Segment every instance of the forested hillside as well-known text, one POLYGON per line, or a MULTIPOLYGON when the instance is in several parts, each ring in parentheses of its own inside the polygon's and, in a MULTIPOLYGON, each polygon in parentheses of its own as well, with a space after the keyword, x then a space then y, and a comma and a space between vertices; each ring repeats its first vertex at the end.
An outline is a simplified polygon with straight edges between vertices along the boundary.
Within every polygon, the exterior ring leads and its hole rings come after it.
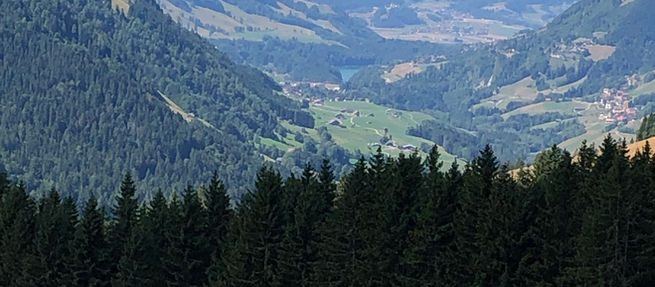
POLYGON ((191 186, 167 199, 160 190, 145 206, 134 195, 141 192, 128 173, 120 184, 120 194, 109 219, 92 196, 79 214, 71 198, 63 198, 54 190, 40 200, 27 196, 25 186, 0 175, 0 268, 0 285, 7 286, 111 286, 540 286, 650 286, 654 279, 655 215, 655 162, 648 144, 631 159, 626 156, 626 144, 607 137, 599 149, 582 144, 574 161, 570 153, 555 147, 540 153, 532 170, 511 177, 505 164, 501 166, 489 145, 463 170, 454 165, 444 173, 436 147, 424 160, 414 154, 386 159, 381 153, 357 163, 353 171, 336 184, 329 163, 325 161, 317 172, 309 165, 301 176, 283 180, 279 173, 268 167, 260 169, 252 191, 234 209, 217 174, 202 186, 191 186))
POLYGON ((443 146, 452 146, 453 142, 464 142, 474 134, 476 139, 448 150, 456 150, 472 146, 463 157, 472 158, 470 151, 480 148, 488 142, 495 144, 501 159, 533 158, 536 153, 552 144, 564 143, 571 139, 579 142, 581 137, 600 139, 603 132, 611 132, 620 136, 634 134, 634 125, 624 125, 629 121, 623 120, 605 124, 601 116, 609 113, 597 107, 605 88, 628 92, 633 101, 628 104, 639 112, 633 117, 645 116, 653 110, 648 103, 655 64, 652 57, 655 35, 651 28, 655 25, 654 18, 645 14, 655 9, 655 2, 643 0, 628 1, 614 0, 584 0, 578 2, 544 28, 525 32, 512 39, 489 45, 469 47, 441 62, 431 64, 416 73, 409 73, 399 80, 391 82, 383 77, 393 70, 388 67, 362 70, 348 82, 346 96, 356 98, 368 98, 379 104, 401 108, 442 114, 442 122, 423 124, 415 131, 443 146), (452 135, 444 140, 444 134, 452 135))
MULTIPOLYGON (((163 13, 154 0, 136 0, 129 8, 128 14, 112 9, 110 1, 98 0, 87 1, 35 0, 28 3, 21 1, 2 1, 0 9, 0 162, 7 172, 24 180, 30 193, 43 194, 55 185, 63 195, 72 195, 81 203, 94 194, 106 205, 116 190, 114 183, 126 171, 131 170, 141 186, 181 189, 188 183, 194 183, 217 170, 235 192, 243 192, 254 177, 261 159, 252 142, 257 135, 273 137, 278 118, 288 119, 298 125, 312 127, 314 121, 307 112, 300 110, 300 103, 279 95, 279 87, 270 79, 257 70, 236 65, 206 41, 179 26, 163 13)), ((141 188, 138 198, 151 198, 156 189, 146 191, 141 188)))

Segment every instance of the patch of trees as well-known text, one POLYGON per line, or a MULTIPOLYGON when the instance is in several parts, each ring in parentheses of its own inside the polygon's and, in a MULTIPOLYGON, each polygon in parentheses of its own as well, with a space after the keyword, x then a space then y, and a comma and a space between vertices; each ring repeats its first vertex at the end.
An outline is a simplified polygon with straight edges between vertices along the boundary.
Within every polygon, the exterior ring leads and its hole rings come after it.
POLYGON ((109 215, 91 197, 79 213, 70 197, 62 197, 54 190, 40 200, 28 196, 24 185, 0 177, 0 286, 33 286, 37 284, 75 286, 316 286, 384 284, 403 286, 516 286, 592 284, 598 286, 612 286, 628 283, 633 286, 647 286, 655 277, 652 251, 655 247, 654 163, 649 145, 630 159, 626 156, 626 145, 607 137, 598 150, 583 143, 575 161, 569 152, 554 147, 541 153, 532 168, 509 172, 507 165, 500 165, 492 149, 486 146, 473 161, 462 168, 454 165, 444 172, 436 146, 424 160, 414 154, 388 158, 379 153, 368 159, 362 158, 337 185, 328 161, 323 162, 318 171, 307 165, 302 174, 285 179, 269 167, 260 168, 253 189, 232 206, 218 175, 198 188, 190 186, 168 198, 158 191, 149 202, 140 202, 135 196, 138 191, 130 175, 125 176, 109 215))
POLYGON ((649 114, 643 119, 641 124, 637 132, 637 140, 639 141, 647 139, 651 137, 655 136, 655 114, 649 114))
POLYGON ((419 18, 416 12, 413 8, 405 6, 400 6, 396 7, 379 7, 374 14, 370 22, 376 27, 391 28, 401 28, 408 25, 417 25, 424 24, 424 21, 419 18))

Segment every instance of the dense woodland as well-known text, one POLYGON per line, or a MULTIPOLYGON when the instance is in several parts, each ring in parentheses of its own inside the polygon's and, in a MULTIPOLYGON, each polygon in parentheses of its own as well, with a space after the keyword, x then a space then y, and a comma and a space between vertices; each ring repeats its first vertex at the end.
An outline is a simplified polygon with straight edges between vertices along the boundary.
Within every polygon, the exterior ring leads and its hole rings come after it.
MULTIPOLYGON (((150 186, 183 188, 187 183, 198 183, 216 169, 233 192, 242 194, 252 182, 262 161, 261 152, 253 143, 259 137, 274 138, 279 119, 287 119, 302 126, 313 127, 313 117, 301 109, 301 103, 280 95, 277 84, 257 70, 235 64, 208 42, 179 26, 163 13, 154 0, 135 0, 127 14, 112 9, 110 1, 33 0, 29 1, 1 1, 0 6, 0 151, 0 161, 8 174, 21 176, 31 193, 44 195, 56 182, 64 195, 73 195, 77 201, 84 202, 93 194, 108 205, 118 188, 113 184, 129 169, 141 187, 150 186), (166 95, 185 111, 194 115, 190 123, 170 110, 161 94, 166 95)), ((153 198, 153 190, 137 194, 139 198, 153 198)))
POLYGON ((150 202, 137 201, 135 184, 129 173, 120 184, 120 194, 112 206, 99 206, 92 196, 80 212, 70 197, 62 197, 53 189, 48 196, 37 200, 28 195, 24 183, 0 178, 0 286, 469 286, 650 286, 655 278, 655 161, 648 145, 632 159, 626 158, 626 145, 607 136, 599 149, 583 144, 576 156, 555 147, 540 153, 532 169, 508 172, 506 165, 500 165, 489 145, 469 164, 462 168, 455 165, 444 172, 435 147, 424 160, 415 154, 386 159, 381 153, 358 162, 353 171, 336 184, 329 162, 325 161, 317 172, 309 165, 301 175, 283 180, 279 173, 267 166, 260 169, 253 189, 235 206, 230 205, 224 186, 216 174, 207 183, 197 187, 189 186, 167 198, 159 190, 150 202))

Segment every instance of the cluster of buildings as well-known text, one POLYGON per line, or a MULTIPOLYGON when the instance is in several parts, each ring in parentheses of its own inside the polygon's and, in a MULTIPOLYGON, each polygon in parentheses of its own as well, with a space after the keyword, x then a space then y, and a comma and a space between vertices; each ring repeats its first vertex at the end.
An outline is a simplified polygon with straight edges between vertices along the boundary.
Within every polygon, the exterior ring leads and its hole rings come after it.
POLYGON ((605 88, 601 96, 601 99, 598 106, 605 111, 599 117, 599 119, 611 123, 619 122, 624 123, 635 119, 637 115, 637 109, 630 107, 630 103, 631 97, 626 91, 605 88))
POLYGON ((403 150, 412 151, 417 149, 417 147, 411 144, 408 144, 400 145, 395 141, 390 139, 383 143, 372 142, 374 143, 372 143, 367 144, 371 147, 380 147, 384 146, 389 147, 394 147, 400 149, 398 150, 403 150))
POLYGON ((300 98, 302 98, 304 94, 306 94, 309 89, 314 88, 322 88, 334 92, 340 92, 341 88, 340 84, 336 83, 318 82, 282 82, 278 84, 280 84, 284 93, 290 95, 300 98))

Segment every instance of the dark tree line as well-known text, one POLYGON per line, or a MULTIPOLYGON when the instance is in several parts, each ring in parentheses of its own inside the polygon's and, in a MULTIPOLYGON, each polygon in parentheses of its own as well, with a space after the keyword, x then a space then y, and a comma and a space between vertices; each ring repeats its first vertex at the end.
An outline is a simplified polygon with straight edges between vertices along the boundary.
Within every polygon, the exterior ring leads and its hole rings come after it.
POLYGON ((93 196, 79 212, 70 196, 62 199, 54 189, 46 197, 36 200, 27 195, 24 185, 0 175, 0 285, 5 286, 649 286, 655 279, 655 160, 648 145, 632 159, 626 158, 626 144, 607 137, 599 149, 583 144, 576 156, 555 147, 541 153, 532 168, 512 172, 499 163, 489 145, 472 162, 461 168, 455 165, 445 170, 435 147, 424 160, 415 154, 386 159, 381 153, 357 162, 353 170, 336 183, 329 162, 325 161, 317 171, 308 165, 301 175, 285 179, 272 168, 264 167, 259 171, 253 190, 246 194, 234 208, 218 175, 198 188, 190 186, 167 199, 160 190, 149 203, 139 203, 135 197, 136 187, 129 173, 120 184, 120 192, 108 216, 93 196))

